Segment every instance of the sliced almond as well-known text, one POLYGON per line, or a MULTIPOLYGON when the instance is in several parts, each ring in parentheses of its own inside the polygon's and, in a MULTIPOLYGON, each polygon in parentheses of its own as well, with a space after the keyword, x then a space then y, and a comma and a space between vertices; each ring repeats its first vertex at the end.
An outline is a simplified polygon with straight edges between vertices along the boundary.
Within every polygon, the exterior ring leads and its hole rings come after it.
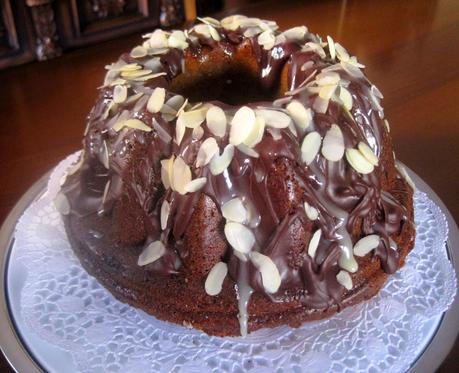
POLYGON ((166 249, 164 245, 161 241, 155 241, 151 243, 146 247, 145 247, 141 254, 139 256, 137 264, 140 266, 144 266, 154 262, 161 258, 165 253, 166 249))
POLYGON ((261 109, 256 110, 256 114, 264 119, 267 126, 274 128, 287 128, 292 121, 289 115, 288 115, 283 112, 277 110, 261 109))
POLYGON ((197 127, 193 129, 192 134, 192 139, 197 141, 201 139, 203 137, 204 133, 204 128, 203 130, 202 126, 197 126, 197 127))
POLYGON ((322 71, 321 73, 316 76, 316 81, 317 85, 322 86, 333 86, 337 85, 340 81, 341 80, 340 76, 337 72, 333 71, 322 71))
POLYGON ((137 77, 130 79, 139 82, 143 82, 156 78, 167 75, 167 73, 163 72, 159 73, 150 74, 146 75, 137 77))
POLYGON ((325 100, 327 100, 331 99, 331 98, 335 92, 338 86, 336 85, 326 85, 321 87, 319 93, 319 97, 325 100))
POLYGON ((165 230, 167 226, 167 223, 170 212, 170 205, 168 201, 167 200, 163 200, 163 202, 161 206, 160 217, 161 230, 165 230))
POLYGON ((374 166, 377 166, 379 161, 377 157, 374 153, 372 149, 365 143, 363 142, 359 142, 358 147, 358 149, 366 159, 367 160, 374 166))
POLYGON ((322 233, 321 229, 319 229, 315 231, 310 240, 308 247, 308 255, 312 258, 314 258, 320 241, 322 233))
POLYGON ((216 154, 211 160, 210 165, 210 169, 211 173, 215 176, 220 174, 226 170, 230 164, 233 158, 234 154, 234 147, 232 144, 228 144, 224 149, 222 154, 220 155, 216 154))
POLYGON ((205 290, 208 295, 213 296, 217 295, 221 292, 223 283, 226 276, 228 272, 228 268, 227 264, 222 262, 217 262, 212 268, 207 276, 205 283, 205 290))
POLYGON ((259 158, 259 153, 257 152, 253 149, 244 144, 239 144, 238 146, 237 144, 237 149, 241 152, 253 158, 259 158))
POLYGON ((126 127, 141 130, 147 132, 151 132, 152 128, 146 125, 145 123, 138 119, 132 118, 134 119, 130 119, 122 121, 117 122, 113 127, 114 130, 118 132, 119 131, 123 128, 126 127))
POLYGON ((224 137, 226 133, 227 119, 225 113, 221 108, 216 106, 212 106, 206 113, 206 120, 207 126, 213 135, 219 137, 224 137))
POLYGON ((338 283, 340 284, 348 290, 351 290, 353 286, 352 279, 350 275, 347 271, 341 270, 340 270, 336 276, 338 283))
POLYGON ((156 113, 160 111, 163 105, 165 100, 165 96, 166 92, 164 88, 158 87, 154 89, 152 94, 148 100, 147 105, 147 110, 152 113, 156 113))
POLYGON ((293 120, 298 127, 303 130, 307 128, 311 124, 312 120, 312 112, 310 108, 305 109, 305 106, 298 101, 294 100, 288 104, 286 108, 290 115, 293 120))
POLYGON ((250 252, 252 248, 255 243, 255 238, 251 230, 243 225, 239 223, 233 222, 227 222, 224 227, 224 231, 226 239, 233 249, 241 253, 246 254, 250 252))
POLYGON ((335 44, 333 40, 330 36, 327 36, 327 40, 328 44, 329 52, 331 59, 334 60, 336 56, 335 44))
POLYGON ((193 193, 203 188, 205 185, 207 181, 207 179, 206 177, 203 177, 192 180, 187 184, 186 184, 184 189, 186 193, 193 193))
POLYGON ((264 117, 256 116, 256 120, 252 130, 244 141, 244 144, 251 148, 255 146, 262 140, 265 128, 265 120, 262 118, 264 117))
POLYGON ((177 113, 185 102, 185 98, 183 96, 179 95, 174 95, 176 96, 173 96, 166 101, 166 105, 167 105, 175 110, 176 114, 177 113))
POLYGON ((341 61, 347 62, 348 60, 349 62, 350 57, 347 51, 343 46, 338 43, 335 43, 335 49, 337 58, 341 61))
POLYGON ((247 220, 248 214, 247 210, 244 206, 242 200, 239 198, 233 198, 227 202, 222 205, 221 210, 223 217, 228 221, 240 223, 245 223, 247 220))
POLYGON ((174 162, 173 167, 171 183, 172 189, 183 195, 187 193, 186 186, 192 180, 192 176, 190 168, 183 159, 183 158, 178 155, 174 162))
POLYGON ((332 124, 331 128, 327 132, 324 138, 321 153, 327 160, 332 161, 339 161, 343 156, 345 148, 344 147, 344 140, 343 135, 340 128, 336 124, 332 124))
POLYGON ((202 108, 181 113, 178 118, 179 118, 187 128, 192 128, 192 129, 202 124, 204 121, 206 117, 206 113, 207 109, 206 107, 202 107, 202 108))
POLYGON ((374 171, 374 166, 365 158, 361 152, 355 149, 349 148, 350 149, 346 149, 346 158, 349 164, 358 172, 364 174, 368 174, 374 171))
POLYGON ((384 120, 384 124, 387 131, 388 132, 390 132, 390 127, 389 123, 385 118, 384 120))
POLYGON ((318 154, 321 144, 322 139, 319 133, 314 131, 306 135, 303 141, 301 146, 302 160, 308 165, 310 165, 318 154))
POLYGON ((67 215, 70 213, 71 209, 70 204, 65 194, 61 192, 59 192, 54 199, 54 205, 56 209, 59 213, 63 215, 67 215))
POLYGON ((304 206, 305 212, 308 218, 313 221, 318 219, 319 213, 317 209, 308 204, 308 202, 304 202, 304 206))
POLYGON ((153 48, 151 49, 158 48, 165 48, 168 46, 167 37, 163 30, 160 29, 156 29, 151 35, 148 41, 149 48, 153 48))
POLYGON ((146 48, 142 46, 137 46, 131 50, 130 56, 134 58, 141 58, 147 56, 148 52, 146 48))
POLYGON ((236 112, 231 122, 231 125, 229 139, 230 144, 234 145, 238 145, 246 140, 251 132, 256 121, 255 112, 250 108, 246 106, 243 106, 236 112))
POLYGON ((329 102, 329 100, 328 99, 324 99, 319 96, 318 95, 314 101, 313 108, 317 113, 326 113, 328 108, 329 102))
POLYGON ((353 100, 352 96, 349 91, 345 88, 344 87, 340 87, 339 92, 339 98, 346 110, 350 111, 352 108, 353 104, 353 100))
POLYGON ((113 102, 117 103, 115 104, 123 103, 127 98, 127 87, 123 85, 117 85, 114 87, 113 96, 113 102))
POLYGON ((186 37, 183 31, 178 30, 174 30, 168 39, 168 46, 171 48, 184 49, 188 48, 188 42, 186 41, 186 37))
POLYGON ((164 186, 166 190, 171 186, 172 180, 173 167, 174 163, 175 157, 173 154, 169 159, 165 159, 160 162, 162 167, 161 170, 161 178, 164 186))
POLYGON ((143 69, 141 70, 129 71, 123 72, 122 71, 121 76, 126 79, 133 80, 133 79, 141 77, 146 76, 152 73, 152 71, 147 69, 143 69))
POLYGON ((275 36, 271 30, 266 30, 259 35, 257 40, 260 45, 262 45, 263 49, 267 50, 271 50, 274 47, 276 39, 275 36))
POLYGON ((177 145, 180 145, 183 139, 185 133, 186 127, 183 121, 180 118, 180 117, 176 120, 175 139, 177 145))
POLYGON ((199 149, 196 160, 196 167, 202 167, 208 164, 212 158, 215 154, 219 155, 219 147, 214 137, 210 137, 205 140, 202 143, 199 149))
POLYGON ((250 260, 254 265, 260 272, 264 289, 269 293, 273 293, 277 292, 281 284, 281 279, 279 271, 275 264, 270 257, 267 256, 258 252, 252 252, 250 255, 250 260))
POLYGON ((373 234, 362 238, 355 244, 353 249, 354 255, 361 257, 365 256, 366 255, 371 251, 377 248, 380 242, 380 238, 377 234, 373 234))
POLYGON ((307 32, 307 27, 303 26, 297 26, 284 31, 282 34, 288 41, 293 41, 298 42, 303 41, 307 32))

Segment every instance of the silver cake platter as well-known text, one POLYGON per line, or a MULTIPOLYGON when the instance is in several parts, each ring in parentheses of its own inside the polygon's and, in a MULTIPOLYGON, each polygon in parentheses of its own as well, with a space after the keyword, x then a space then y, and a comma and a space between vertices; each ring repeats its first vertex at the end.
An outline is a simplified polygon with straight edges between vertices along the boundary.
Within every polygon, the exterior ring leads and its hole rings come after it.
MULTIPOLYGON (((7 283, 7 278, 10 252, 15 240, 14 234, 17 221, 30 204, 45 192, 51 171, 44 175, 25 193, 12 210, 4 222, 0 230, 0 325, 2 326, 0 336, 0 347, 4 355, 15 371, 20 372, 44 372, 45 364, 41 364, 32 352, 33 348, 26 343, 17 326, 8 300, 7 283)), ((459 300, 456 295, 454 303, 440 318, 429 326, 428 337, 425 341, 424 346, 421 346, 419 355, 415 358, 410 372, 434 372, 445 358, 452 347, 459 332, 459 300)), ((446 246, 449 257, 455 269, 457 278, 459 278, 459 230, 452 216, 445 205, 431 188, 415 173, 405 166, 409 174, 419 190, 427 194, 440 208, 445 215, 449 226, 449 234, 446 246)), ((41 343, 37 338, 36 343, 41 343)))

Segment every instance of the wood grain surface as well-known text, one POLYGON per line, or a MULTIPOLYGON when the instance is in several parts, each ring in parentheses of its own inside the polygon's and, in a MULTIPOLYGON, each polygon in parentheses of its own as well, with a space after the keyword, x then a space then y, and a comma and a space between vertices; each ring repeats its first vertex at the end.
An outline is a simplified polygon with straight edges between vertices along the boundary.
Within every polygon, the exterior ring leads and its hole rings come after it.
MULTIPOLYGON (((380 1, 365 0, 357 1, 295 1, 283 0, 258 2, 243 6, 233 11, 257 17, 276 20, 282 29, 306 23, 312 32, 331 36, 342 44, 366 66, 366 73, 384 94, 383 106, 390 124, 396 155, 419 175, 434 189, 449 208, 455 219, 459 219, 459 2, 454 0, 380 1)), ((75 51, 60 58, 46 62, 30 64, 0 72, 0 222, 4 219, 15 203, 31 184, 63 158, 80 147, 86 116, 95 99, 104 74, 103 66, 117 58, 121 52, 128 50, 141 39, 138 34, 75 51)), ((459 372, 459 345, 457 341, 455 346, 439 370, 443 372, 459 372)), ((0 372, 12 372, 4 359, 0 357, 0 372)))

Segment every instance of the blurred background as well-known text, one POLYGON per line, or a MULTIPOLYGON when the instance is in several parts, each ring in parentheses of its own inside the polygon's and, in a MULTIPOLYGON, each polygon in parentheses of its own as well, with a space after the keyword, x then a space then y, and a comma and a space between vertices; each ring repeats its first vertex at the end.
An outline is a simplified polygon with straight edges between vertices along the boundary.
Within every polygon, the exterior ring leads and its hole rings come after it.
MULTIPOLYGON (((441 197, 457 221, 459 217, 459 109, 459 1, 453 0, 212 0, 0 0, 0 223, 30 185, 67 155, 80 148, 86 116, 95 100, 105 72, 103 67, 140 42, 141 33, 156 28, 183 28, 198 16, 220 17, 238 13, 276 21, 282 29, 304 24, 313 32, 323 36, 330 35, 342 44, 366 66, 366 73, 384 94, 383 104, 386 116, 391 124, 391 132, 397 157, 425 180, 441 197)), ((457 344, 439 371, 459 372, 459 348, 457 344)), ((0 371, 11 371, 0 355, 0 371)))

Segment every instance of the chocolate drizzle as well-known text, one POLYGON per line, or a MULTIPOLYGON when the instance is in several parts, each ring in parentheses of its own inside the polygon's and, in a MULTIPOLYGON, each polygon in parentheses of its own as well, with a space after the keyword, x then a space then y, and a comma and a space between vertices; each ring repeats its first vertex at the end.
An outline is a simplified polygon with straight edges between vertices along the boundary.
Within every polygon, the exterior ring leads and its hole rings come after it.
MULTIPOLYGON (((220 175, 213 176, 208 167, 196 168, 194 164, 201 142, 212 135, 204 124, 204 134, 200 140, 193 139, 191 130, 187 129, 180 145, 172 141, 167 142, 156 130, 150 132, 128 129, 119 132, 113 131, 114 117, 102 118, 112 97, 112 88, 104 87, 89 117, 89 128, 84 143, 84 162, 80 170, 68 178, 62 189, 70 202, 72 215, 84 220, 88 215, 111 216, 120 201, 127 200, 130 206, 135 205, 144 229, 144 235, 133 241, 133 246, 142 246, 155 240, 162 240, 167 246, 167 254, 154 263, 139 269, 167 276, 184 272, 184 261, 190 254, 185 234, 202 194, 210 198, 218 209, 231 198, 240 197, 250 210, 249 226, 257 239, 254 249, 270 257, 280 272, 282 285, 274 295, 265 291, 259 271, 249 262, 241 262, 229 247, 221 258, 229 264, 229 277, 239 284, 238 291, 243 303, 248 301, 251 291, 262 292, 274 302, 300 301, 308 307, 320 309, 339 303, 345 291, 335 278, 341 267, 353 273, 358 268, 352 253, 353 244, 363 236, 375 233, 381 237, 381 242, 374 252, 386 273, 393 273, 399 266, 397 248, 393 238, 401 232, 403 225, 413 223, 402 204, 388 191, 385 178, 386 166, 380 163, 371 174, 361 175, 348 165, 344 158, 335 163, 319 156, 307 167, 301 160, 301 131, 297 136, 287 128, 280 130, 279 140, 266 132, 261 142, 254 147, 259 157, 250 157, 237 149, 230 167, 220 175), (192 168, 193 178, 207 177, 207 183, 200 191, 183 195, 162 186, 160 160, 168 158, 173 154, 181 156, 192 168), (306 253, 311 233, 321 228, 322 236, 314 259, 306 253), (164 198, 171 207, 166 229, 162 231, 159 222, 159 211, 164 198), (308 219, 302 206, 305 201, 319 211, 319 218, 313 222, 308 219), (285 177, 281 181, 276 175, 278 170, 285 177), (104 157, 108 157, 108 170, 104 163, 104 157)), ((390 149, 381 119, 368 97, 371 84, 364 78, 352 76, 346 71, 340 70, 341 79, 348 81, 354 104, 350 113, 331 100, 326 113, 314 113, 313 128, 323 137, 332 124, 337 124, 343 132, 345 147, 354 147, 361 141, 368 143, 379 157, 390 149)), ((335 65, 333 61, 309 50, 304 52, 297 42, 282 42, 267 52, 253 36, 250 42, 257 61, 262 85, 269 90, 279 82, 283 70, 287 69, 287 86, 290 91, 297 89, 307 77, 335 65)), ((155 86, 169 88, 173 80, 181 74, 186 53, 200 57, 203 49, 220 49, 230 57, 247 38, 241 36, 244 30, 228 31, 222 28, 219 32, 221 42, 199 36, 187 50, 171 49, 160 58, 161 68, 167 75, 129 88, 129 94, 143 93, 147 96, 155 86)), ((173 139, 175 134, 175 120, 167 121, 160 113, 150 114, 144 107, 134 112, 135 103, 117 107, 115 116, 140 119, 151 127, 153 122, 173 139)), ((312 107, 316 95, 301 91, 293 96, 307 107, 312 107)), ((225 109, 228 116, 234 115, 238 107, 212 102, 225 109)), ((251 108, 274 107, 272 102, 248 103, 251 108)), ((228 135, 217 140, 221 150, 228 142, 228 135)), ((121 59, 128 63, 139 62, 124 54, 121 59)), ((316 42, 317 36, 307 34, 307 41, 316 42)), ((240 319, 248 317, 240 307, 240 319)), ((175 95, 168 91, 166 99, 175 95)))

